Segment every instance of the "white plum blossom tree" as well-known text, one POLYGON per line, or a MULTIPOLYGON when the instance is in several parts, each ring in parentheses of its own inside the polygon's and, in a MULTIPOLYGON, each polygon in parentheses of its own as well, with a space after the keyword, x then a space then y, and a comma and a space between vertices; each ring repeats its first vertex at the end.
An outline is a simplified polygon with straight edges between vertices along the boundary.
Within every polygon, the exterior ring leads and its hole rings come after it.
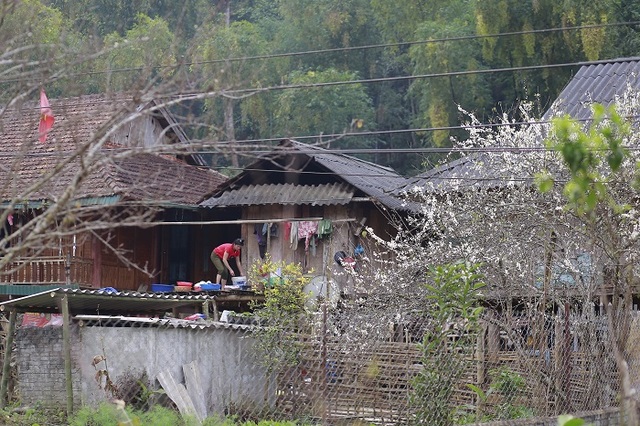
MULTIPOLYGON (((416 311, 428 316, 429 308, 423 297, 427 270, 433 266, 462 262, 480 265, 487 284, 481 295, 484 305, 490 308, 484 318, 488 330, 502 333, 502 342, 518 354, 527 379, 534 388, 532 405, 547 408, 545 414, 604 407, 615 403, 619 387, 628 401, 640 381, 631 366, 638 362, 633 354, 632 310, 637 302, 638 264, 640 254, 637 193, 639 154, 637 133, 629 130, 634 124, 626 117, 637 117, 639 96, 630 90, 616 101, 612 111, 596 105, 593 121, 582 123, 559 115, 553 122, 538 120, 530 116, 530 106, 521 106, 518 123, 505 116, 489 129, 469 113, 470 138, 462 142, 456 141, 448 162, 421 176, 404 191, 405 196, 422 204, 422 211, 398 226, 398 236, 389 242, 372 235, 378 245, 394 254, 394 262, 376 271, 376 281, 399 296, 403 306, 394 306, 397 318, 409 319, 416 311), (582 354, 586 398, 579 403, 572 396, 571 352, 582 354), (460 158, 453 157, 460 151, 468 153, 460 158), (534 357, 548 360, 541 365, 534 357), (602 329, 607 329, 609 338, 603 336, 602 329), (572 148, 574 157, 566 157, 572 148)), ((389 253, 377 253, 387 259, 389 253)))

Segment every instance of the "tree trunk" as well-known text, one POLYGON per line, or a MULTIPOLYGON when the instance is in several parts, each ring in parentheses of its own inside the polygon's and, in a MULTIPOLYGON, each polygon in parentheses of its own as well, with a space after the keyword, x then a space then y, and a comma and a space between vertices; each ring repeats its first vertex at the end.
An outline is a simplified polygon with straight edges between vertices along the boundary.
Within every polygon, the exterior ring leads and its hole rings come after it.
POLYGON ((233 112, 234 108, 234 103, 233 99, 228 98, 224 97, 224 111, 225 131, 226 139, 231 145, 231 163, 234 168, 239 168, 239 163, 237 151, 237 147, 231 142, 235 142, 235 133, 234 116, 233 112))

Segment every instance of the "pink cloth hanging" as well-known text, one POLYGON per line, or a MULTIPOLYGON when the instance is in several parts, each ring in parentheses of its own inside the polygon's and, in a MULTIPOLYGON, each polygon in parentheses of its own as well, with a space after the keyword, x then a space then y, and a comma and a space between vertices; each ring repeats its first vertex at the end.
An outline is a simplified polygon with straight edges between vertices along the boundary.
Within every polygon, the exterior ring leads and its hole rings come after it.
POLYGON ((309 243, 312 236, 317 233, 318 225, 318 221, 302 221, 298 223, 298 238, 300 239, 305 238, 305 251, 307 251, 309 247, 309 243))

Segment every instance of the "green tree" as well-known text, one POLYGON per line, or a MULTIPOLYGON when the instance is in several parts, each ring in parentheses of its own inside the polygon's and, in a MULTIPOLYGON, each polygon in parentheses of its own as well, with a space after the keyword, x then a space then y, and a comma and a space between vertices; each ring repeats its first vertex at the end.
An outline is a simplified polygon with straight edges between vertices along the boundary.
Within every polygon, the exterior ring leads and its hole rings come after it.
MULTIPOLYGON (((280 0, 279 5, 279 13, 283 20, 276 35, 275 41, 282 51, 290 52, 329 49, 376 44, 381 41, 377 31, 372 31, 375 18, 369 4, 369 0, 280 0)), ((380 51, 362 50, 327 52, 291 59, 295 70, 305 70, 321 68, 335 68, 341 71, 357 72, 362 76, 367 76, 376 71, 373 65, 380 51)))
MULTIPOLYGON (((489 110, 493 104, 489 83, 483 75, 472 74, 467 76, 447 76, 417 80, 412 84, 411 93, 416 99, 419 106, 419 114, 413 123, 420 127, 436 127, 443 128, 455 125, 460 122, 459 105, 468 110, 481 112, 489 110)), ((409 52, 415 74, 441 74, 470 70, 484 69, 479 53, 479 43, 475 40, 469 40, 463 43, 456 42, 419 44, 412 46, 409 52)), ((472 34, 473 26, 471 11, 466 2, 453 2, 433 16, 432 20, 420 24, 416 31, 417 37, 422 40, 464 37, 472 34)), ((438 130, 428 134, 426 146, 449 146, 452 133, 448 130, 438 130)), ((456 136, 463 137, 463 133, 457 131, 456 136)))
MULTIPOLYGON (((373 106, 363 85, 358 84, 303 88, 279 92, 276 113, 276 127, 278 134, 285 136, 298 135, 338 134, 348 131, 356 131, 360 129, 375 128, 373 106)), ((324 83, 357 80, 358 75, 348 72, 341 72, 335 69, 303 72, 298 71, 291 73, 287 82, 292 85, 311 86, 324 83)), ((375 141, 365 138, 353 138, 338 141, 334 146, 345 147, 363 147, 370 146, 375 141)))
POLYGON ((136 16, 141 13, 154 18, 161 18, 166 21, 173 32, 181 37, 185 42, 192 38, 199 27, 210 18, 216 9, 216 5, 206 0, 188 0, 184 1, 150 0, 133 1, 103 0, 45 0, 47 4, 60 10, 66 18, 72 22, 75 29, 83 34, 101 38, 115 32, 123 36, 136 24, 136 16))
POLYGON ((437 2, 421 0, 414 0, 399 2, 391 2, 384 0, 371 0, 371 6, 377 25, 386 41, 390 43, 395 43, 411 41, 415 40, 415 35, 418 25, 430 19, 430 13, 432 12, 431 5, 436 9, 442 2, 437 2))
MULTIPOLYGON (((634 24, 619 26, 613 27, 607 31, 607 45, 612 47, 608 57, 625 57, 636 56, 640 48, 640 36, 634 24)), ((611 22, 636 22, 640 20, 640 4, 634 0, 620 0, 613 3, 613 9, 611 22)))
POLYGON ((82 33, 95 35, 102 37, 113 32, 123 35, 135 24, 138 13, 148 14, 153 0, 140 0, 136 1, 120 0, 50 0, 51 5, 57 8, 67 16, 82 33))
POLYGON ((413 389, 410 395, 410 403, 415 409, 415 423, 423 424, 453 425, 457 414, 451 399, 458 381, 462 374, 468 354, 473 353, 474 345, 479 327, 479 320, 483 309, 478 305, 479 291, 484 285, 483 278, 479 271, 479 265, 470 265, 463 263, 454 263, 431 268, 427 285, 427 313, 429 321, 428 328, 420 347, 422 353, 421 360, 423 368, 412 382, 413 389))
POLYGON ((258 362, 270 371, 278 371, 279 369, 298 366, 300 362, 300 353, 302 349, 302 344, 298 338, 298 333, 305 331, 310 322, 305 304, 309 296, 304 293, 304 287, 310 279, 304 274, 300 264, 288 263, 281 261, 274 262, 268 255, 264 260, 256 261, 250 267, 249 276, 253 283, 262 283, 264 295, 264 303, 255 307, 255 314, 260 320, 262 326, 256 332, 258 362))
MULTIPOLYGON (((549 31, 493 37, 494 34, 579 26, 608 23, 612 15, 612 1, 595 2, 582 0, 572 0, 561 2, 550 0, 530 0, 522 2, 512 2, 501 0, 476 0, 475 5, 476 34, 488 37, 482 38, 482 54, 486 65, 492 68, 513 67, 544 64, 564 63, 602 58, 612 46, 604 44, 607 29, 599 28, 586 28, 581 30, 549 31)), ((573 70, 565 67, 531 71, 495 74, 492 79, 495 100, 533 99, 534 95, 541 94, 541 104, 544 108, 552 101, 566 83, 573 70)))
POLYGON ((174 49, 174 37, 165 20, 159 18, 153 19, 143 14, 139 14, 136 19, 136 23, 133 28, 127 31, 124 37, 114 32, 105 37, 105 44, 108 50, 103 59, 105 69, 108 73, 104 89, 117 91, 130 89, 134 87, 143 87, 153 82, 156 77, 171 70, 176 64, 174 49))
MULTIPOLYGON (((31 83, 23 75, 37 76, 41 83, 47 80, 47 76, 57 73, 63 77, 68 70, 73 69, 88 61, 84 54, 85 39, 72 29, 71 25, 57 9, 44 5, 40 0, 27 0, 8 4, 0 9, 0 39, 4 41, 3 66, 3 80, 16 84, 5 84, 0 92, 0 100, 7 102, 23 90, 31 90, 31 83)), ((47 85, 47 92, 51 97, 63 92, 78 82, 61 78, 47 85)))
POLYGON ((0 28, 0 37, 7 42, 6 46, 9 50, 8 54, 16 60, 20 58, 46 60, 48 55, 54 56, 57 52, 59 42, 69 27, 61 14, 57 9, 46 6, 39 0, 25 0, 5 7, 1 12, 4 13, 2 24, 0 28), (22 48, 11 51, 17 47, 22 48))
MULTIPOLYGON (((213 137, 231 142, 236 141, 236 130, 241 117, 236 110, 240 101, 256 95, 247 91, 236 93, 238 89, 258 88, 274 84, 275 64, 269 61, 254 61, 241 58, 254 57, 268 53, 269 44, 258 26, 245 21, 232 23, 228 26, 219 20, 206 26, 199 32, 196 44, 198 46, 194 54, 196 63, 191 67, 195 73, 202 76, 202 80, 211 91, 216 91, 220 96, 210 98, 205 101, 205 109, 210 122, 214 123, 211 130, 213 137)), ((269 121, 268 114, 269 109, 255 101, 247 101, 253 103, 244 110, 244 118, 266 126, 269 121)), ((232 145, 227 152, 230 156, 232 165, 237 168, 240 164, 239 155, 239 148, 232 145)))
MULTIPOLYGON (((606 184, 615 177, 610 173, 618 172, 629 154, 623 144, 623 139, 632 132, 629 123, 625 122, 613 107, 607 108, 599 104, 593 105, 594 115, 593 122, 588 130, 583 130, 582 124, 566 116, 554 119, 552 136, 546 140, 546 146, 560 153, 570 174, 570 178, 564 185, 564 193, 568 202, 568 206, 582 216, 592 216, 600 203, 604 203, 618 209, 624 210, 629 208, 626 203, 611 197, 606 184), (602 168, 604 163, 608 169, 604 174, 602 168)), ((554 183, 552 176, 543 172, 538 176, 541 191, 549 191, 554 183)))

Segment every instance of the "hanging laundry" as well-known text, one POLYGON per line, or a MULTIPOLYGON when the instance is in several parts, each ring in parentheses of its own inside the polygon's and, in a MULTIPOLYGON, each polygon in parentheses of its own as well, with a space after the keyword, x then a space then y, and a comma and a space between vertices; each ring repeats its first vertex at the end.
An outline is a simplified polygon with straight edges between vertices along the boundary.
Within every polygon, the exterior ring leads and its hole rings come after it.
POLYGON ((324 236, 329 235, 332 233, 332 223, 330 219, 323 219, 318 222, 318 228, 317 233, 320 238, 324 236))
POLYGON ((299 223, 297 222, 293 222, 291 223, 290 236, 290 246, 293 250, 297 249, 298 243, 299 223))
POLYGON ((257 241, 259 246, 266 246, 267 242, 262 231, 263 226, 260 224, 255 224, 254 227, 254 232, 253 232, 257 237, 257 241))
POLYGON ((285 229, 285 233, 284 236, 285 240, 289 240, 290 239, 291 229, 291 223, 289 222, 285 222, 284 225, 285 229))
POLYGON ((305 251, 308 251, 309 247, 309 243, 312 236, 317 233, 318 227, 318 221, 302 221, 298 223, 298 239, 305 239, 305 251))
POLYGON ((315 256, 316 254, 317 240, 317 236, 316 235, 312 235, 310 238, 309 247, 309 251, 312 256, 315 256))

